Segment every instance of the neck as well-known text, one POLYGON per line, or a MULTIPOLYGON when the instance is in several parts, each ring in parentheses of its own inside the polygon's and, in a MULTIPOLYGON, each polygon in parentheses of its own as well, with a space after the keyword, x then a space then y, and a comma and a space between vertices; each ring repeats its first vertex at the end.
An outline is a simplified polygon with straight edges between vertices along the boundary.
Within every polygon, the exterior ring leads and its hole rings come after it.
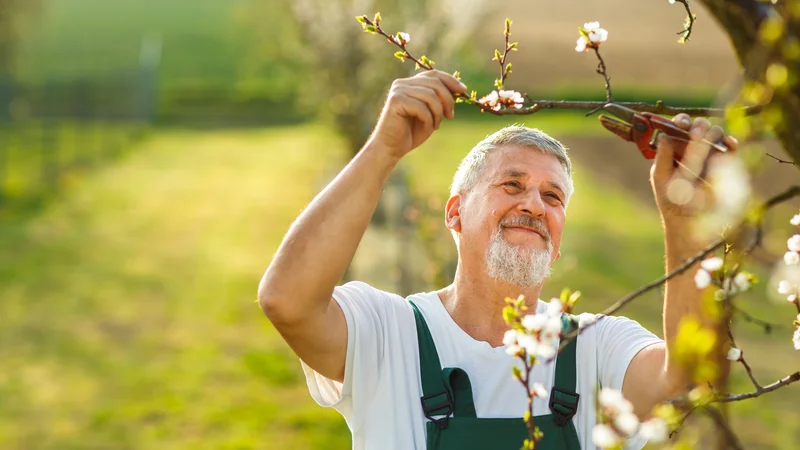
POLYGON ((487 342, 494 347, 502 345, 503 334, 509 329, 502 316, 502 310, 506 305, 505 298, 517 298, 523 294, 529 312, 535 312, 542 286, 541 285, 526 289, 511 285, 489 278, 484 269, 476 274, 466 274, 463 265, 459 264, 453 284, 441 290, 439 296, 445 308, 457 325, 475 340, 487 342))

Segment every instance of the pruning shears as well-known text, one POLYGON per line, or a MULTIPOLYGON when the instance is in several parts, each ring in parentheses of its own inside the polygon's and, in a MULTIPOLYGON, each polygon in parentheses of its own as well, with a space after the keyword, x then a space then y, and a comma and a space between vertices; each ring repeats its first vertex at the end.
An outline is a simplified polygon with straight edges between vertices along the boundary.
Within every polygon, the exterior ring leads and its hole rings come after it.
MULTIPOLYGON (((601 108, 616 117, 601 114, 599 118, 604 127, 626 140, 636 143, 640 151, 646 159, 654 159, 656 154, 658 136, 663 133, 677 140, 686 142, 688 144, 691 140, 689 132, 680 128, 668 119, 652 113, 644 112, 638 112, 616 103, 608 103, 601 108)), ((704 139, 701 142, 720 152, 727 152, 728 148, 722 143, 713 143, 704 139)), ((686 145, 679 145, 675 148, 675 160, 677 164, 683 158, 686 145)))

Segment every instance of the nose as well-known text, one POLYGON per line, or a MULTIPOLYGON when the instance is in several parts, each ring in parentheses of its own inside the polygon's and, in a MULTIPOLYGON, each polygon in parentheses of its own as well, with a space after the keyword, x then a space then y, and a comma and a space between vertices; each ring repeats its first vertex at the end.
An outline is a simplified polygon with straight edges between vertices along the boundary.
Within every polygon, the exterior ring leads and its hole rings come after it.
POLYGON ((545 205, 538 190, 536 189, 531 189, 521 200, 518 206, 518 210, 521 212, 536 218, 543 218, 546 212, 545 205))

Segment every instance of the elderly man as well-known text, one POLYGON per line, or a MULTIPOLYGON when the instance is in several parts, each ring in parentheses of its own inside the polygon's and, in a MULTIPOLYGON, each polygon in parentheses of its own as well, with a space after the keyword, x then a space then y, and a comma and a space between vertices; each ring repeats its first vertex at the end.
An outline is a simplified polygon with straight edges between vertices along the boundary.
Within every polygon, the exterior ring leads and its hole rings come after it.
MULTIPOLYGON (((523 295, 530 311, 547 311, 547 304, 538 298, 553 262, 558 259, 568 202, 573 191, 569 160, 562 144, 542 132, 524 127, 506 127, 477 144, 458 168, 445 212, 445 223, 454 236, 458 252, 458 264, 453 283, 437 291, 410 295, 407 299, 357 281, 337 286, 367 227, 387 178, 402 157, 423 143, 439 127, 443 118, 453 119, 453 93, 463 93, 467 87, 451 76, 437 70, 394 81, 376 128, 362 150, 312 202, 290 228, 259 285, 259 298, 262 309, 302 362, 310 392, 317 403, 338 409, 353 433, 353 449, 518 449, 527 434, 521 415, 528 408, 526 391, 511 375, 511 367, 519 362, 506 354, 502 339, 508 328, 501 314, 506 298, 523 295)), ((596 422, 594 396, 598 386, 621 390, 641 419, 647 416, 653 406, 684 391, 690 383, 687 375, 670 357, 669 345, 630 319, 607 316, 588 329, 552 363, 536 365, 532 375, 556 401, 536 397, 533 417, 545 436, 536 448, 549 449, 594 448, 591 432, 596 422)), ((663 139, 650 176, 664 226, 668 272, 701 248, 687 238, 691 211, 670 203, 664 191, 675 170, 671 145, 663 139)), ((689 315, 701 316, 700 295, 689 273, 668 281, 665 293, 663 331, 668 344, 675 338, 680 318, 689 315)), ((694 140, 720 141, 724 132, 705 121, 678 115, 673 122, 690 131, 694 140)), ((633 435, 627 446, 640 449, 643 440, 633 435)), ((579 321, 596 320, 598 316, 583 314, 579 321)), ((723 138, 728 147, 735 148, 735 139, 723 138)), ((690 145, 686 152, 700 152, 699 145, 690 145)))

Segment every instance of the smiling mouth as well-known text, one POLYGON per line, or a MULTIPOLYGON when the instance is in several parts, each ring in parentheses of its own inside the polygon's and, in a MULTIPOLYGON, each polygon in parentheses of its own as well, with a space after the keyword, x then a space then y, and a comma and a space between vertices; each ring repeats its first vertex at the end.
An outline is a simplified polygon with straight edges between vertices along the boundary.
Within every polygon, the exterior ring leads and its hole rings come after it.
POLYGON ((544 240, 544 238, 543 234, 536 230, 535 229, 518 226, 505 226, 505 228, 521 231, 524 231, 536 234, 543 238, 544 240))

